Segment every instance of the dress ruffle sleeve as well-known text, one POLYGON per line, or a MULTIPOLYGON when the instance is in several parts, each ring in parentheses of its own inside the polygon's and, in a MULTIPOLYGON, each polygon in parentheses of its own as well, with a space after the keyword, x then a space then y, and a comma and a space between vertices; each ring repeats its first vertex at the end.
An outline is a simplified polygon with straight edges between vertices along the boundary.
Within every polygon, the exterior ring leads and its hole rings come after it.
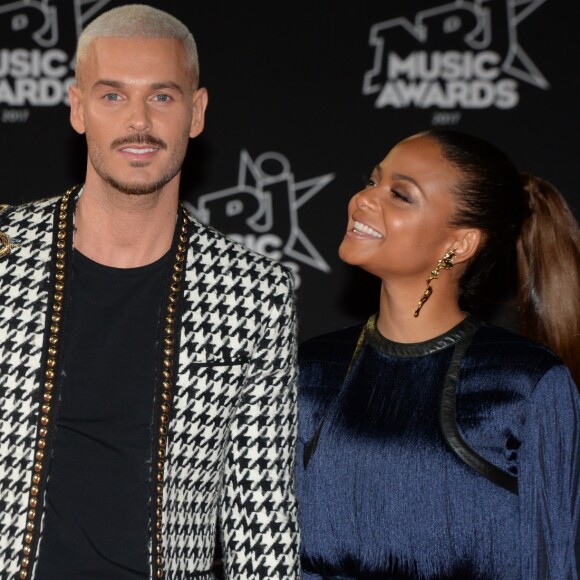
POLYGON ((519 494, 521 520, 522 564, 522 577, 531 580, 556 579, 577 580, 578 574, 575 553, 575 544, 580 515, 580 395, 565 366, 557 366, 547 371, 537 385, 531 398, 529 412, 526 417, 523 443, 520 451, 519 494))

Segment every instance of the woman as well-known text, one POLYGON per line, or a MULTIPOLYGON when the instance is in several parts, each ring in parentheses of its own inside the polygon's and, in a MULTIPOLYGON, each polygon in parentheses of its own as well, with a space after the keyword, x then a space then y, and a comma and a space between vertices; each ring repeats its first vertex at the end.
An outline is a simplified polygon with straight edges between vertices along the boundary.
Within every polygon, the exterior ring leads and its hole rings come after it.
POLYGON ((565 579, 577 577, 574 548, 579 512, 580 397, 563 359, 579 380, 580 324, 578 301, 580 270, 578 227, 562 198, 551 185, 533 176, 519 174, 500 151, 475 137, 449 131, 431 130, 401 141, 375 169, 367 184, 349 203, 347 231, 339 251, 342 259, 381 278, 380 311, 365 324, 312 339, 301 346, 300 441, 298 463, 298 492, 301 505, 304 579, 565 579), (484 289, 495 286, 509 271, 510 258, 516 256, 520 282, 519 297, 523 331, 538 342, 479 321, 465 310, 485 298, 484 289))

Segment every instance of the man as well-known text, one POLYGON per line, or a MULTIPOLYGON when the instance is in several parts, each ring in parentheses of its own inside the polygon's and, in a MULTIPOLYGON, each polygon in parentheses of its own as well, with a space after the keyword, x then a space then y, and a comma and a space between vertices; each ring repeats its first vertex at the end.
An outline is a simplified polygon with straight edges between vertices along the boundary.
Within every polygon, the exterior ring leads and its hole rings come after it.
POLYGON ((216 528, 221 530, 224 573, 227 579, 298 578, 298 537, 292 472, 295 438, 295 327, 290 277, 286 270, 195 221, 179 205, 179 180, 188 140, 202 133, 207 99, 206 89, 199 88, 197 54, 192 34, 175 18, 149 6, 129 5, 107 11, 89 25, 80 37, 77 55, 77 85, 70 88, 72 127, 87 138, 88 158, 85 183, 61 197, 4 209, 0 216, 0 506, 0 577, 41 579, 211 578, 216 528))

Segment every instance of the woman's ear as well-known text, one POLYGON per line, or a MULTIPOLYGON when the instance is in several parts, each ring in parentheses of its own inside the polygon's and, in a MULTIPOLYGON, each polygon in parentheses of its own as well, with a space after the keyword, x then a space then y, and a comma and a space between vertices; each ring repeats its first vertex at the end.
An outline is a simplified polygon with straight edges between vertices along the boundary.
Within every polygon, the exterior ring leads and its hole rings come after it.
POLYGON ((481 230, 473 228, 462 228, 455 231, 455 240, 453 247, 455 250, 455 254, 454 263, 457 264, 465 262, 471 258, 478 250, 482 241, 482 234, 481 230))

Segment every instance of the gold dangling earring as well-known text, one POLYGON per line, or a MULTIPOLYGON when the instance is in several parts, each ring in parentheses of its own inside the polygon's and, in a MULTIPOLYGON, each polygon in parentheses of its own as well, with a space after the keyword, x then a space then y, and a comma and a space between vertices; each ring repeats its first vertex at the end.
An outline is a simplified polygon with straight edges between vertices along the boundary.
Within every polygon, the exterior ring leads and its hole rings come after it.
POLYGON ((427 287, 420 300, 414 313, 414 317, 418 317, 420 310, 431 295, 433 291, 430 283, 433 279, 437 279, 442 269, 448 270, 453 268, 453 260, 455 256, 456 249, 454 248, 449 251, 439 260, 435 269, 431 271, 430 275, 427 281, 427 287))

